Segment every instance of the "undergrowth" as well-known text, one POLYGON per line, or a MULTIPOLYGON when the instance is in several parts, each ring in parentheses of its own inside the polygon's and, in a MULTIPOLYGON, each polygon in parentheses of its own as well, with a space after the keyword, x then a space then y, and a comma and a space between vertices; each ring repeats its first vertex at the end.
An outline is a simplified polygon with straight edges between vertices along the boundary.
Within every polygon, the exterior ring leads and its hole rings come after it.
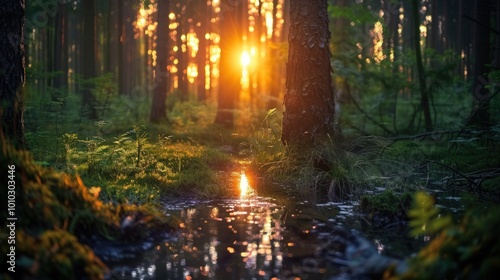
MULTIPOLYGON (((102 201, 97 188, 87 188, 79 177, 53 171, 35 164, 28 152, 14 150, 9 144, 2 141, 2 148, 0 159, 0 166, 15 166, 14 178, 16 189, 15 203, 16 229, 16 278, 29 279, 77 279, 81 278, 92 279, 102 279, 106 270, 106 266, 94 254, 91 248, 80 242, 82 236, 98 236, 118 242, 135 242, 176 227, 175 218, 168 218, 150 207, 102 201), (134 234, 123 234, 122 221, 129 216, 139 216, 139 212, 142 219, 126 225, 134 234)), ((5 225, 0 228, 0 236, 3 241, 9 234, 5 225)), ((0 197, 3 205, 7 205, 7 192, 1 192, 0 197)), ((1 221, 7 221, 7 212, 2 210, 0 217, 1 221)), ((8 244, 3 242, 0 246, 2 252, 8 252, 8 244)), ((5 274, 1 277, 8 279, 9 275, 5 274)))
POLYGON ((403 275, 393 276, 387 271, 385 279, 492 279, 500 265, 500 242, 498 241, 497 230, 500 226, 500 207, 496 205, 489 205, 487 212, 484 207, 471 209, 465 214, 460 223, 453 223, 451 216, 441 214, 434 204, 434 198, 424 192, 420 192, 415 195, 414 205, 409 214, 412 219, 410 223, 412 229, 411 234, 415 236, 427 235, 434 238, 418 254, 409 260, 409 269, 403 275))
POLYGON ((382 157, 384 150, 390 145, 391 141, 381 137, 369 136, 371 137, 362 137, 340 142, 330 138, 316 149, 299 149, 298 147, 290 148, 284 153, 279 155, 278 160, 261 164, 260 167, 264 172, 269 185, 277 181, 282 185, 292 186, 304 200, 315 202, 322 200, 338 201, 353 198, 359 198, 366 190, 378 187, 388 187, 401 188, 402 182, 408 189, 415 186, 410 182, 413 175, 411 167, 391 157, 382 157))
POLYGON ((171 135, 160 135, 152 141, 146 127, 142 126, 134 126, 133 128, 111 139, 100 136, 94 136, 83 139, 77 134, 64 134, 61 138, 50 141, 42 142, 37 139, 32 139, 31 146, 36 159, 43 165, 47 165, 70 174, 77 174, 90 186, 101 187, 101 196, 105 201, 144 204, 157 204, 163 195, 172 195, 185 193, 205 197, 217 197, 225 195, 223 178, 216 171, 228 171, 232 165, 230 156, 213 148, 201 145, 192 138, 185 137, 178 139, 171 135))

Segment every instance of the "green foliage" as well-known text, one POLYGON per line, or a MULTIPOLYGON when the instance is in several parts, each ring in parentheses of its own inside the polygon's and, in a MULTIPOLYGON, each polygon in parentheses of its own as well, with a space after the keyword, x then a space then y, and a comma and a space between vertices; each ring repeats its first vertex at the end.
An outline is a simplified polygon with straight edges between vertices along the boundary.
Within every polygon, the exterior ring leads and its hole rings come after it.
MULTIPOLYGON (((100 236, 118 241, 136 241, 172 228, 173 222, 158 212, 146 207, 127 204, 106 203, 99 199, 100 187, 87 188, 79 177, 56 172, 50 169, 43 168, 35 164, 27 152, 14 150, 9 144, 2 141, 2 150, 0 156, 0 166, 15 165, 16 199, 16 230, 17 234, 16 243, 16 257, 19 261, 19 275, 30 275, 37 279, 52 279, 64 277, 71 279, 76 279, 81 277, 91 279, 102 279, 105 266, 93 255, 92 250, 80 243, 80 236, 100 236), (133 234, 124 235, 120 228, 120 224, 123 219, 134 213, 140 213, 143 222, 130 225, 133 234)), ((1 205, 6 205, 7 197, 7 192, 0 192, 1 205)), ((75 143, 75 136, 65 136, 66 143, 75 143)), ((7 211, 1 211, 0 218, 3 222, 7 220, 7 211)), ((3 252, 7 252, 7 243, 1 243, 0 248, 3 252)), ((2 240, 6 234, 4 226, 0 230, 2 240)))
MULTIPOLYGON (((169 111, 168 116, 169 121, 172 123, 173 127, 179 131, 190 132, 197 129, 204 128, 210 126, 215 118, 216 109, 214 108, 215 104, 209 103, 205 103, 190 101, 187 102, 176 102, 170 106, 172 106, 172 110, 169 111)), ((171 102, 171 99, 173 98, 169 98, 166 103, 171 102)))
POLYGON ((282 143, 280 138, 281 136, 281 114, 278 114, 276 108, 267 111, 259 127, 252 125, 252 130, 247 142, 242 143, 245 148, 241 153, 252 156, 252 159, 257 166, 265 165, 279 160, 283 158, 285 154, 285 148, 282 143))
POLYGON ((367 213, 369 217, 373 217, 375 215, 380 215, 392 217, 396 217, 404 219, 408 210, 412 197, 410 192, 405 192, 401 194, 396 193, 393 189, 386 189, 381 193, 373 195, 363 195, 361 199, 360 208, 362 212, 367 213))
POLYGON ((411 210, 413 234, 430 233, 438 235, 410 261, 409 270, 404 274, 392 279, 491 279, 496 272, 500 264, 500 243, 497 232, 500 225, 500 207, 493 205, 489 207, 487 211, 483 209, 474 209, 467 212, 460 224, 456 225, 452 223, 450 218, 440 216, 433 206, 433 200, 430 196, 423 193, 418 193, 415 199, 415 207, 411 210))
MULTIPOLYGON (((101 186, 101 199, 115 203, 158 204, 161 194, 173 194, 187 192, 210 197, 228 195, 223 192, 224 186, 224 180, 217 171, 227 171, 232 161, 228 155, 211 148, 205 147, 191 139, 174 141, 174 136, 159 136, 157 142, 151 144, 147 128, 143 126, 134 126, 132 129, 111 139, 106 139, 100 136, 95 136, 84 139, 80 139, 78 135, 69 133, 63 135, 59 141, 54 141, 49 145, 59 147, 61 155, 60 164, 52 166, 73 174, 79 174, 85 182, 92 186, 101 186)), ((36 152, 36 156, 48 163, 52 158, 45 154, 36 152)), ((38 142, 34 141, 33 145, 36 151, 42 151, 48 148, 37 147, 38 142)))
POLYGON ((344 7, 328 5, 328 9, 329 13, 332 18, 344 18, 357 25, 363 24, 370 23, 377 21, 378 17, 375 13, 366 7, 362 5, 355 5, 344 7))
POLYGON ((286 155, 279 160, 261 166, 266 170, 269 180, 277 180, 288 185, 296 186, 298 191, 309 201, 317 201, 319 195, 322 199, 338 200, 345 199, 350 195, 361 195, 365 189, 376 186, 399 187, 404 180, 409 167, 405 164, 390 157, 382 157, 383 153, 391 144, 390 140, 380 137, 358 137, 360 138, 346 140, 342 142, 337 142, 331 138, 316 149, 307 150, 303 149, 298 151, 291 148, 286 155))
POLYGON ((443 230, 451 225, 452 220, 450 216, 442 216, 434 205, 434 198, 424 192, 417 192, 415 195, 415 199, 413 208, 408 213, 410 220, 411 234, 414 236, 418 236, 422 234, 436 234, 443 230))

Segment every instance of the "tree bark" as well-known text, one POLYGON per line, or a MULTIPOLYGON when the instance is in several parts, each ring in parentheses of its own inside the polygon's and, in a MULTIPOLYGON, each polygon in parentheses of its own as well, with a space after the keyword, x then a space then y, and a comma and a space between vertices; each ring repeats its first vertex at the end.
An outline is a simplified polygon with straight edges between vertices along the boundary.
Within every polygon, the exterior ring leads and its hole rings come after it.
POLYGON ((184 53, 182 47, 184 44, 181 38, 183 34, 187 36, 186 30, 184 27, 186 23, 184 21, 184 17, 182 13, 182 5, 181 5, 178 12, 177 17, 178 25, 177 30, 176 41, 176 45, 178 49, 176 53, 176 57, 178 61, 177 68, 177 76, 179 96, 181 101, 187 101, 189 96, 188 87, 187 66, 188 63, 187 58, 187 47, 184 53))
POLYGON ((284 108, 281 140, 284 144, 289 146, 312 145, 319 144, 329 136, 333 137, 334 129, 334 92, 332 84, 329 45, 330 33, 328 27, 327 0, 314 0, 308 1, 290 0, 290 17, 291 23, 289 33, 289 49, 286 79, 286 92, 284 98, 284 108))
MULTIPOLYGON (((83 52, 83 78, 87 81, 96 76, 96 64, 95 60, 96 56, 96 36, 95 13, 95 0, 83 1, 84 24, 82 48, 83 52)), ((95 97, 93 94, 91 85, 88 84, 83 87, 82 106, 84 110, 84 114, 91 119, 97 119, 97 112, 95 108, 95 97)))
POLYGON ((66 97, 68 93, 64 90, 67 86, 68 61, 67 48, 67 22, 66 5, 59 3, 57 7, 57 11, 55 28, 54 49, 54 71, 60 72, 53 79, 53 86, 56 90, 60 90, 57 93, 57 97, 66 97))
POLYGON ((429 94, 426 83, 426 76, 423 63, 420 42, 420 28, 419 11, 418 4, 417 0, 412 0, 412 6, 413 18, 414 26, 413 24, 414 44, 418 76, 420 89, 421 99, 421 107, 423 111, 424 116, 425 128, 427 132, 432 131, 432 122, 430 110, 429 98, 429 94))
POLYGON ((167 120, 166 109, 166 102, 167 92, 169 87, 168 82, 168 69, 167 71, 169 52, 168 46, 169 34, 169 0, 160 0, 158 3, 157 11, 158 21, 156 46, 157 56, 157 70, 155 74, 155 85, 150 116, 150 121, 156 123, 167 120))
POLYGON ((474 70, 473 99, 473 117, 471 120, 471 124, 483 128, 488 127, 490 123, 489 104, 489 98, 490 94, 488 88, 485 87, 489 84, 488 78, 489 68, 487 65, 492 63, 490 56, 490 31, 488 27, 490 26, 490 13, 489 0, 475 0, 475 7, 476 18, 475 29, 475 40, 474 44, 475 60, 474 70))
POLYGON ((205 71, 205 67, 207 63, 207 39, 205 38, 205 34, 208 33, 208 28, 209 22, 208 11, 210 7, 205 3, 204 4, 201 9, 200 20, 199 22, 200 24, 197 31, 199 42, 199 47, 197 55, 197 65, 198 69, 197 86, 197 100, 201 102, 205 101, 207 99, 207 95, 205 87, 206 77, 205 71))
POLYGON ((119 56, 119 63, 118 67, 119 77, 119 93, 123 95, 131 95, 136 83, 134 67, 137 67, 134 57, 136 54, 136 41, 134 37, 134 27, 132 23, 137 12, 134 9, 135 0, 119 0, 118 28, 120 29, 119 56))
POLYGON ((221 22, 220 45, 221 52, 220 61, 219 91, 218 98, 218 108, 215 123, 223 125, 227 127, 233 127, 234 121, 234 116, 233 112, 235 108, 237 98, 241 89, 240 85, 241 73, 241 65, 239 60, 241 47, 241 29, 239 25, 238 12, 238 6, 239 2, 230 0, 223 0, 221 3, 221 22))
POLYGON ((269 52, 269 57, 268 61, 270 62, 270 74, 269 72, 270 80, 270 95, 267 104, 268 109, 278 108, 278 103, 280 91, 279 63, 278 58, 278 51, 277 46, 280 39, 277 35, 276 28, 277 30, 277 12, 278 0, 273 0, 273 32, 271 40, 272 44, 271 48, 268 48, 269 52))
POLYGON ((11 142, 16 148, 26 148, 26 141, 24 135, 23 106, 23 99, 22 88, 25 78, 24 55, 24 36, 23 32, 25 20, 25 1, 7 0, 0 7, 0 118, 2 125, 0 133, 0 138, 4 138, 11 142))

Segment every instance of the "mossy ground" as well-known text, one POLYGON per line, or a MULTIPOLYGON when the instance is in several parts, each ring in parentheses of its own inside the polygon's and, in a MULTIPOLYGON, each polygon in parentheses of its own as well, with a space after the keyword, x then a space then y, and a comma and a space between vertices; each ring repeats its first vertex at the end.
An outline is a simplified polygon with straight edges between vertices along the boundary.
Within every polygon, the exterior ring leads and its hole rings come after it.
MULTIPOLYGON (((81 237, 94 235, 125 244, 173 230, 177 225, 175 218, 167 218, 153 208, 144 205, 124 204, 101 200, 95 189, 90 189, 84 185, 80 177, 62 173, 36 165, 28 152, 14 150, 9 144, 2 141, 2 150, 0 156, 0 166, 15 166, 14 178, 16 189, 15 205, 16 229, 16 279, 102 279, 107 268, 94 254, 91 248, 81 242, 81 237), (124 234, 122 221, 129 217, 138 215, 142 218, 127 225, 135 234, 124 234)), ((1 239, 5 240, 10 233, 4 225, 0 230, 1 239)), ((1 192, 2 205, 7 205, 7 192, 1 192)), ((0 220, 7 221, 7 212, 2 210, 0 220)), ((8 244, 2 241, 1 252, 7 252, 8 244)), ((8 279, 12 275, 5 272, 2 276, 8 279)))

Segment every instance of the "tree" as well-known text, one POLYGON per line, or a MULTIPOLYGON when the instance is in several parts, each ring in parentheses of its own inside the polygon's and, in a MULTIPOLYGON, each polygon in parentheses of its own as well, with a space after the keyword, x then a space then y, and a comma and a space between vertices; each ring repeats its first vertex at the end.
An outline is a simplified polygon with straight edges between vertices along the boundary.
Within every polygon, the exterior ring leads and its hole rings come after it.
POLYGON ((182 35, 186 36, 189 30, 188 25, 187 15, 185 13, 186 5, 192 5, 192 3, 188 3, 185 1, 178 1, 175 5, 176 19, 177 23, 176 34, 175 38, 177 49, 176 56, 177 62, 177 78, 179 95, 181 101, 187 101, 189 92, 188 91, 188 80, 187 73, 188 55, 186 46, 182 39, 182 35))
POLYGON ((137 11, 135 9, 137 5, 137 0, 119 0, 118 19, 118 25, 120 36, 118 54, 119 58, 118 61, 119 93, 123 95, 131 95, 132 90, 136 85, 136 80, 135 78, 137 74, 134 68, 136 62, 135 62, 134 58, 137 52, 137 44, 135 37, 133 22, 136 16, 137 11))
POLYGON ((490 93, 487 87, 489 70, 488 64, 491 64, 490 53, 490 12, 489 1, 483 0, 475 0, 475 7, 476 20, 475 31, 475 42, 474 46, 476 58, 474 68, 473 102, 474 106, 474 111, 471 120, 472 124, 481 127, 488 127, 490 123, 489 102, 490 93))
POLYGON ((286 75, 286 90, 284 98, 284 106, 281 141, 287 146, 318 144, 329 135, 333 137, 334 129, 334 92, 332 84, 330 61, 329 41, 330 37, 326 0, 313 0, 309 1, 291 0, 290 5, 289 54, 286 75))
POLYGON ((0 103, 0 118, 2 125, 0 135, 10 140, 13 145, 19 148, 25 147, 26 142, 24 136, 23 107, 23 96, 21 88, 25 79, 24 54, 24 46, 23 33, 25 18, 25 1, 7 0, 0 7, 0 103))
POLYGON ((160 0, 158 3, 157 10, 158 24, 156 45, 157 57, 157 66, 156 77, 155 79, 157 84, 154 90, 150 118, 150 122, 160 122, 166 119, 166 100, 167 92, 169 87, 168 83, 167 70, 169 51, 168 47, 169 33, 169 0, 160 0))
MULTIPOLYGON (((88 81, 90 79, 96 77, 96 52, 97 48, 96 43, 95 8, 95 0, 89 0, 82 3, 84 28, 83 29, 83 40, 82 44, 83 56, 83 78, 88 81)), ((92 89, 90 85, 86 85, 83 91, 82 102, 82 107, 87 115, 91 119, 97 119, 97 112, 95 106, 95 97, 92 92, 92 89)))
POLYGON ((239 60, 239 54, 241 43, 241 30, 238 18, 238 10, 236 5, 241 3, 229 0, 225 0, 221 2, 221 21, 220 44, 221 53, 220 60, 220 73, 219 84, 218 109, 215 121, 216 124, 221 124, 227 127, 232 127, 234 122, 233 110, 234 110, 236 101, 240 91, 241 67, 239 60))
POLYGON ((421 99, 421 107, 423 111, 424 115, 425 129, 429 132, 433 130, 432 126, 432 122, 430 110, 429 97, 429 93, 426 82, 426 77, 424 68, 422 55, 420 43, 420 30, 419 9, 417 0, 412 0, 412 10, 414 19, 413 24, 414 43, 418 76, 420 89, 421 99))

